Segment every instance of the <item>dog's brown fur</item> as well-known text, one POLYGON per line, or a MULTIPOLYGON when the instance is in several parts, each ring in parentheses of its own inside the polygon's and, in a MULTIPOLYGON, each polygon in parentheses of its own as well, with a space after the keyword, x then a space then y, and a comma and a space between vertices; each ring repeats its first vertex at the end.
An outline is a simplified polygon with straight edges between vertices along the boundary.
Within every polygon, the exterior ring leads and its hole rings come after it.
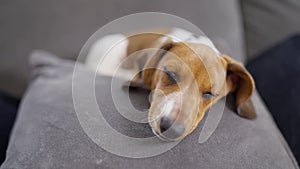
POLYGON ((142 72, 143 85, 150 87, 153 92, 153 98, 149 112, 149 122, 154 132, 160 137, 171 141, 182 139, 193 131, 201 120, 208 109, 221 98, 232 92, 236 95, 236 106, 238 114, 244 117, 252 119, 256 117, 254 109, 250 99, 255 87, 254 82, 251 76, 242 64, 225 55, 219 56, 216 52, 206 45, 194 43, 174 42, 170 39, 163 42, 157 42, 168 31, 164 31, 160 33, 146 33, 133 36, 128 38, 129 42, 128 50, 128 54, 144 49, 151 48, 157 48, 167 52, 163 52, 159 51, 148 60, 142 72), (161 119, 161 111, 164 105, 169 100, 175 101, 171 113, 167 116, 177 123, 183 124, 186 130, 180 137, 174 139, 166 138, 158 127, 161 119), (179 78, 177 82, 172 81, 165 71, 174 71, 179 78), (204 99, 203 95, 207 93, 212 93, 213 97, 204 99))

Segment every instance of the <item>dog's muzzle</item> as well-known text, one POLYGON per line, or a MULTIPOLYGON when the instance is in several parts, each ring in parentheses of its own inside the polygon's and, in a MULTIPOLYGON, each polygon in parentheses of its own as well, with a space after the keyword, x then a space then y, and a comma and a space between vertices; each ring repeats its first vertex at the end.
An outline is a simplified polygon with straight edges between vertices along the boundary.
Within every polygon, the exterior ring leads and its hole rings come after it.
POLYGON ((180 137, 184 134, 185 130, 185 129, 184 125, 180 124, 181 123, 175 122, 170 118, 164 116, 160 119, 160 123, 159 127, 161 135, 167 139, 176 139, 180 137))

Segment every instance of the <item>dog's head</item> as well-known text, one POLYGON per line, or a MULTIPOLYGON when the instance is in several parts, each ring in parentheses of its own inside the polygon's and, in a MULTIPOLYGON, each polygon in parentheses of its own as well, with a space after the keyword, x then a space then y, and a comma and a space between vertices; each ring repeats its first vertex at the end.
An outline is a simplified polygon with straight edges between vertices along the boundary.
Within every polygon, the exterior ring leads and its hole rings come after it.
POLYGON ((182 139, 193 131, 197 126, 210 106, 216 102, 221 98, 231 92, 235 93, 236 101, 236 106, 238 114, 244 117, 251 118, 256 117, 253 107, 249 98, 252 94, 254 90, 254 81, 243 65, 234 60, 228 56, 218 54, 208 46, 194 43, 173 42, 169 41, 161 46, 159 51, 157 52, 148 60, 142 73, 143 80, 145 85, 150 87, 152 92, 152 97, 151 106, 149 112, 149 121, 154 133, 164 140, 175 141, 182 139))

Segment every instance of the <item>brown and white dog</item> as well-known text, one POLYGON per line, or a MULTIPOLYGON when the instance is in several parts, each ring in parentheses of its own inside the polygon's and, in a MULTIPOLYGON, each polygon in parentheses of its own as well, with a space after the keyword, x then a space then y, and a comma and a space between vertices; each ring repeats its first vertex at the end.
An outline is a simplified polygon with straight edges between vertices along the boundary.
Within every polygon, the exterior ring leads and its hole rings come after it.
POLYGON ((112 76, 120 63, 122 71, 117 76, 131 80, 133 85, 148 87, 152 90, 152 99, 148 117, 149 123, 154 133, 161 139, 171 141, 176 141, 182 139, 193 131, 201 120, 208 109, 221 98, 231 92, 235 94, 237 113, 241 116, 251 119, 256 118, 256 114, 250 98, 255 88, 254 82, 251 76, 242 64, 225 55, 222 55, 208 38, 204 36, 196 36, 185 30, 177 28, 172 28, 125 35, 118 34, 106 36, 95 43, 87 57, 86 64, 101 74, 112 76), (98 64, 104 55, 107 55, 102 61, 101 66, 97 69, 98 64))

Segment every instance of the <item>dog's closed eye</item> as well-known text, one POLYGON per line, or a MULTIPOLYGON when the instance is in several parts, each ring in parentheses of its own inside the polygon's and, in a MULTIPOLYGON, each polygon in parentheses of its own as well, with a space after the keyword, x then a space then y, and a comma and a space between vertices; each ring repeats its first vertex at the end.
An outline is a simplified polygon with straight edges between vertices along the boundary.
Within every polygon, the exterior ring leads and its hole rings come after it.
POLYGON ((177 73, 173 71, 168 70, 165 66, 164 69, 164 71, 168 77, 169 81, 170 79, 170 84, 175 84, 179 81, 179 77, 177 73))
POLYGON ((210 99, 215 97, 216 96, 218 95, 216 94, 214 94, 210 92, 204 92, 202 96, 204 99, 210 99))

